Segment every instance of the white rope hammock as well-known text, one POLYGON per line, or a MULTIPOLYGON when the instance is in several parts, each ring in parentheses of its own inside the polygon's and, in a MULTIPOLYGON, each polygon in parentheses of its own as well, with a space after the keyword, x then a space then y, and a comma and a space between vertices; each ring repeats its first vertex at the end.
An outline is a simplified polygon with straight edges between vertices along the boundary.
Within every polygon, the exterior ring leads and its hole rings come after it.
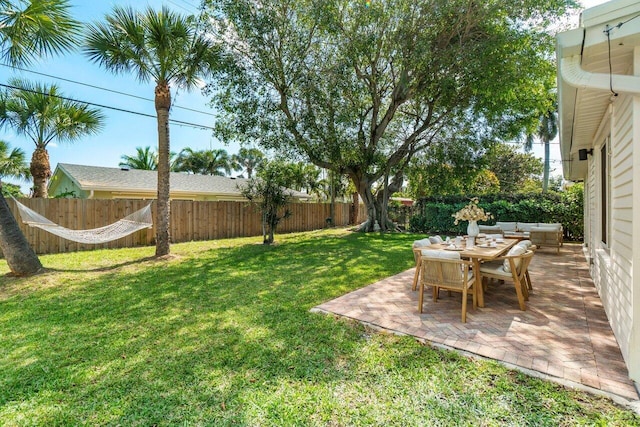
POLYGON ((93 229, 83 230, 74 230, 63 227, 51 221, 14 199, 23 222, 32 227, 36 227, 63 238, 69 240, 80 243, 91 244, 97 244, 104 243, 119 239, 139 230, 146 228, 151 228, 153 224, 151 210, 151 204, 109 225, 93 229))

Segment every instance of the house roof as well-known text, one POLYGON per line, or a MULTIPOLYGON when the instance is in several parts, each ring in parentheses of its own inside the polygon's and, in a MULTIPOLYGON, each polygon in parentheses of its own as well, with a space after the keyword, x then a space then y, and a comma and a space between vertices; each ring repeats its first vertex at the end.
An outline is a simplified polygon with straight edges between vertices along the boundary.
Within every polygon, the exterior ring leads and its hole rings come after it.
MULTIPOLYGON (((54 174, 65 173, 81 189, 87 191, 103 191, 141 193, 147 192, 155 194, 157 190, 157 171, 115 168, 59 163, 54 174)), ((190 194, 241 197, 240 190, 248 181, 247 179, 171 172, 170 177, 171 195, 190 194)), ((292 190, 293 196, 299 199, 308 199, 310 195, 292 190)), ((51 179, 50 188, 53 181, 51 179)))
POLYGON ((557 37, 558 89, 559 111, 559 131, 564 177, 569 180, 582 180, 586 175, 588 162, 579 160, 578 150, 591 148, 605 136, 600 133, 606 129, 610 111, 610 106, 618 100, 614 93, 640 95, 640 77, 633 76, 633 62, 634 48, 640 45, 640 19, 637 15, 640 8, 640 2, 636 0, 614 0, 604 4, 584 10, 581 16, 579 28, 559 33, 557 37))

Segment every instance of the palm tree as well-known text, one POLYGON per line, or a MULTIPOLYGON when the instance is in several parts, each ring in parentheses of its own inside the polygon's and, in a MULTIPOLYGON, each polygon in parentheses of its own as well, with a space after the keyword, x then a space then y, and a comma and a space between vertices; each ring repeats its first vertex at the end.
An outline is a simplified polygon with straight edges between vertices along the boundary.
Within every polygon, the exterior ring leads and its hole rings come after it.
POLYGON ((198 31, 195 19, 175 13, 163 6, 158 12, 149 7, 143 12, 135 12, 132 8, 114 7, 112 14, 106 17, 106 22, 89 25, 84 50, 92 61, 115 73, 134 73, 140 82, 155 81, 155 106, 157 115, 158 135, 158 192, 156 226, 156 257, 169 255, 170 249, 169 225, 170 219, 169 184, 170 161, 169 112, 171 105, 171 85, 176 85, 187 90, 195 88, 202 78, 212 74, 215 65, 219 63, 217 52, 219 51, 210 39, 198 31))
POLYGON ((157 170, 158 160, 157 153, 153 152, 149 146, 144 148, 140 147, 136 147, 136 156, 123 155, 121 156, 122 162, 118 163, 120 167, 128 167, 133 169, 146 170, 157 170))
POLYGON ((68 0, 20 0, 19 2, 7 0, 0 0, 0 58, 1 60, 15 66, 31 64, 35 58, 41 57, 52 56, 71 49, 75 46, 80 32, 80 23, 72 18, 69 12, 70 6, 68 0))
MULTIPOLYGON (((67 0, 28 0, 20 3, 21 8, 9 0, 0 0, 0 9, 3 13, 0 17, 0 55, 3 60, 13 65, 29 64, 36 58, 62 52, 72 47, 79 32, 80 24, 71 18, 69 11, 70 6, 67 0)), ((0 190, 0 247, 12 274, 22 276, 32 275, 42 271, 42 264, 24 236, 0 190)))
POLYGON ((240 148, 238 154, 232 155, 232 167, 236 170, 246 170, 247 178, 250 179, 253 177, 253 172, 266 160, 266 156, 259 150, 255 148, 240 148))
POLYGON ((9 149, 11 148, 7 142, 0 140, 0 187, 2 184, 1 178, 9 177, 23 180, 27 180, 30 176, 29 167, 25 160, 25 152, 18 148, 9 149))
POLYGON ((0 123, 6 124, 18 134, 26 137, 34 143, 36 148, 32 155, 30 168, 34 186, 34 197, 47 197, 47 185, 51 172, 47 145, 53 141, 62 142, 72 142, 84 136, 97 133, 101 128, 104 117, 98 109, 92 109, 86 103, 64 99, 59 92, 59 88, 55 85, 48 86, 17 79, 13 79, 9 82, 12 87, 0 106, 0 123))
POLYGON ((190 148, 186 148, 181 151, 176 160, 175 165, 175 170, 181 172, 187 172, 196 174, 222 176, 231 174, 231 159, 225 149, 205 150, 196 151, 190 148))
POLYGON ((527 135, 525 143, 525 150, 530 151, 536 136, 544 145, 544 158, 543 181, 543 192, 547 192, 548 188, 550 169, 550 142, 557 136, 558 132, 557 104, 554 100, 552 107, 541 115, 539 125, 535 133, 527 135))

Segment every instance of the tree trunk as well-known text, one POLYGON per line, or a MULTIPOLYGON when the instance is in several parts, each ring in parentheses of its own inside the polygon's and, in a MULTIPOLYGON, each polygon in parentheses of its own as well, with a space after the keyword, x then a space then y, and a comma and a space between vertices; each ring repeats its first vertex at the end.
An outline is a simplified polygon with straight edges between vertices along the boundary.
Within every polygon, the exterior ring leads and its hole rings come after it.
POLYGON ((352 203, 350 220, 350 224, 356 224, 358 220, 359 214, 359 195, 357 192, 353 192, 355 193, 352 193, 352 203))
POLYGON ((156 218, 156 258, 170 254, 170 235, 169 231, 170 223, 170 164, 169 160, 170 146, 169 123, 169 111, 171 104, 171 99, 170 90, 167 82, 159 82, 156 87, 155 92, 155 104, 157 115, 158 137, 158 170, 156 218))
POLYGON ((48 198, 47 182, 51 175, 49 156, 45 147, 37 147, 32 155, 30 170, 33 180, 34 187, 33 190, 33 197, 38 198, 48 198))
POLYGON ((37 274, 43 270, 42 264, 33 250, 29 245, 0 190, 0 247, 10 269, 13 274, 19 276, 27 276, 37 274))
POLYGON ((548 187, 550 168, 550 141, 546 140, 544 142, 544 159, 543 182, 543 186, 542 191, 547 193, 548 187))

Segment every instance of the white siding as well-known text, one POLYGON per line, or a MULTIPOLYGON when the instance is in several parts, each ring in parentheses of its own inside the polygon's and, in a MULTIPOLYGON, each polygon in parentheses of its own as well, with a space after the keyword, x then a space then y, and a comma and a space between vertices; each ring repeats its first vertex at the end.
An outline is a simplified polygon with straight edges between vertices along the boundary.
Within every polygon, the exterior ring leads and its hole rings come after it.
MULTIPOLYGON (((632 97, 622 95, 614 104, 611 122, 611 138, 609 150, 611 158, 610 182, 611 210, 609 230, 608 249, 599 249, 595 261, 595 269, 593 277, 597 284, 601 299, 624 357, 628 362, 633 316, 632 298, 633 256, 632 210, 633 204, 633 108, 632 97)), ((597 221, 592 224, 597 230, 600 225, 599 198, 600 172, 599 163, 602 159, 598 158, 590 170, 590 182, 597 183, 598 195, 593 198, 591 207, 592 217, 597 217, 597 221)), ((597 248, 602 246, 600 242, 591 242, 597 248)), ((601 238, 598 231, 596 235, 601 238)), ((601 144, 597 141, 596 146, 601 144)))

